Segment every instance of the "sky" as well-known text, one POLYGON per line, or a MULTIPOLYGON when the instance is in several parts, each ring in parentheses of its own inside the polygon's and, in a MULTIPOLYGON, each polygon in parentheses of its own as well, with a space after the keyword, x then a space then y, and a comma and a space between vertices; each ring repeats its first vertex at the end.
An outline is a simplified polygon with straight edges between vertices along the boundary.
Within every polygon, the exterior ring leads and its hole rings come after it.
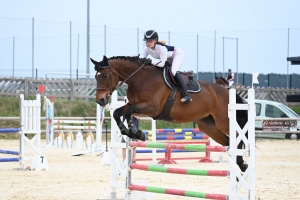
MULTIPOLYGON (((135 56, 142 52, 144 47, 143 36, 144 32, 150 29, 154 29, 159 33, 159 37, 171 45, 181 48, 185 53, 186 59, 181 71, 193 70, 195 72, 226 72, 230 67, 234 73, 278 73, 282 74, 299 73, 300 69, 298 65, 290 65, 286 60, 287 56, 300 56, 300 30, 299 15, 300 1, 296 0, 253 0, 249 1, 241 0, 187 0, 183 1, 175 0, 153 0, 149 1, 139 0, 129 0, 125 1, 117 0, 104 1, 100 0, 90 0, 90 58, 101 61, 104 54, 109 57, 116 56, 135 56)), ((33 77, 70 77, 69 72, 76 74, 76 69, 83 75, 87 73, 94 74, 93 66, 90 62, 87 71, 87 1, 79 0, 41 0, 37 1, 31 0, 22 1, 12 0, 8 1, 0 0, 0 76, 33 77), (65 74, 59 75, 50 74, 54 72, 65 74)), ((73 79, 77 75, 71 75, 73 79)))

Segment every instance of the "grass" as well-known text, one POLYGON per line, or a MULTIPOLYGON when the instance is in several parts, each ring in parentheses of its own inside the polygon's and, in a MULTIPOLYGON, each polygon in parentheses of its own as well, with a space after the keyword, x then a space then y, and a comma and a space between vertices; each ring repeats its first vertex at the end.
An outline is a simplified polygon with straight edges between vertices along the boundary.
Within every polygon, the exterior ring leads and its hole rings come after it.
POLYGON ((294 111, 299 115, 300 115, 300 106, 290 106, 290 108, 294 111))
MULTIPOLYGON (((72 101, 61 99, 55 99, 55 117, 91 117, 96 116, 96 103, 91 101, 86 101, 78 100, 72 101)), ((15 117, 19 116, 19 97, 5 97, 1 96, 0 99, 0 117, 15 117)), ((193 122, 181 124, 177 124, 160 121, 156 121, 156 127, 159 128, 192 128, 195 126, 193 122)), ((19 127, 19 120, 0 120, 0 128, 4 128, 19 127)), ((139 121, 139 129, 144 130, 151 130, 151 121, 139 121)), ((15 139, 19 138, 18 134, 0 134, 0 139, 15 139)), ((300 115, 300 106, 291 106, 291 109, 300 115)), ((42 129, 45 129, 45 122, 46 121, 42 120, 42 129)), ((109 111, 105 111, 105 116, 110 116, 109 111)), ((41 115, 45 117, 45 111, 42 110, 41 115)), ((35 99, 35 97, 29 97, 28 99, 35 99)), ((108 129, 110 129, 110 123, 108 123, 108 129)), ((105 130, 105 126, 103 124, 103 130, 105 130)), ((43 134, 41 138, 44 138, 43 134)), ((43 107, 43 101, 42 104, 43 107)))

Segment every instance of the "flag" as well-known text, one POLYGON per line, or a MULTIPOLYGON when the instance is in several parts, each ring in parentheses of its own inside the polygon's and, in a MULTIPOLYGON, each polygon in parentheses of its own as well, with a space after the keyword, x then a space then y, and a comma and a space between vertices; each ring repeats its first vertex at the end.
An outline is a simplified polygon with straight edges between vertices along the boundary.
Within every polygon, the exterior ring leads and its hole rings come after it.
POLYGON ((253 72, 252 75, 252 84, 259 84, 259 82, 257 78, 259 74, 260 73, 257 73, 253 72))

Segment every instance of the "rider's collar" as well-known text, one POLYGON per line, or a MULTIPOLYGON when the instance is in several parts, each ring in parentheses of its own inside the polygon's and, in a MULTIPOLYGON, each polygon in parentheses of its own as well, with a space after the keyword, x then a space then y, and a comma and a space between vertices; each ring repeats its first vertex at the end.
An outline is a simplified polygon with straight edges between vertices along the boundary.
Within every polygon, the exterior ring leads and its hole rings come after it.
POLYGON ((150 49, 155 50, 157 44, 155 43, 154 47, 150 49))

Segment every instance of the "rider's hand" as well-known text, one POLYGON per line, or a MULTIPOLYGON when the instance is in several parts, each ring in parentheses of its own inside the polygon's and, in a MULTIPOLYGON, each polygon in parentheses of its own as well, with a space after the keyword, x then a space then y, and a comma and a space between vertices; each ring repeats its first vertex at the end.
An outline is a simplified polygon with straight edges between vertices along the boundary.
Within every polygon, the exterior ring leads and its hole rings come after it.
POLYGON ((142 63, 146 65, 151 65, 152 64, 152 60, 149 58, 145 58, 141 59, 142 63))

